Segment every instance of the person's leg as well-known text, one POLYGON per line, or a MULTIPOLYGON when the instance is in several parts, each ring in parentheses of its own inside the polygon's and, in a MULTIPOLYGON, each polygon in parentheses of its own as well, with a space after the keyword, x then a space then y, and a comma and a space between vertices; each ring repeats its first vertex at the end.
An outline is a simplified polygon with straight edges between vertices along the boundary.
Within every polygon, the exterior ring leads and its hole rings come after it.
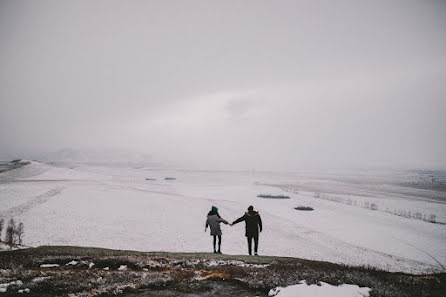
POLYGON ((252 247, 252 237, 248 236, 247 237, 248 245, 248 249, 249 255, 253 254, 251 253, 252 247))
POLYGON ((214 253, 216 253, 216 237, 214 234, 213 239, 213 245, 214 253))
POLYGON ((220 234, 218 237, 218 253, 221 253, 221 244, 222 238, 220 234))
POLYGON ((258 242, 259 236, 258 234, 254 236, 254 249, 255 255, 257 255, 258 249, 258 242))

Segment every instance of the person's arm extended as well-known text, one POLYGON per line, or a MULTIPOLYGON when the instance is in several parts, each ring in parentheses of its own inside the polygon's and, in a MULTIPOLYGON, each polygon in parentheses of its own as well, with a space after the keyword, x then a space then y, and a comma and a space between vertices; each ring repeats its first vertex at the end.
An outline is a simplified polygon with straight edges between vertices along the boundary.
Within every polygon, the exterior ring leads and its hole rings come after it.
POLYGON ((262 232, 262 221, 260 215, 258 215, 258 219, 259 231, 262 232))
POLYGON ((246 215, 243 215, 243 216, 234 221, 232 224, 233 225, 243 221, 246 219, 246 215))
POLYGON ((228 221, 227 221, 222 218, 217 218, 217 221, 220 222, 221 222, 225 224, 229 224, 228 221))

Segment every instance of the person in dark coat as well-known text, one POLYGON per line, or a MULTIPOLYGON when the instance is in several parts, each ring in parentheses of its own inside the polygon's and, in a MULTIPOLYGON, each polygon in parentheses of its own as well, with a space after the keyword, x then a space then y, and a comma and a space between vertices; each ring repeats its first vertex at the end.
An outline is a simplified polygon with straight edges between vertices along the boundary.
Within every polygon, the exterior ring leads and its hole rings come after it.
POLYGON ((260 216, 258 212, 254 211, 253 206, 249 206, 248 211, 244 215, 233 222, 231 226, 243 221, 245 221, 245 229, 246 227, 245 235, 247 238, 249 255, 251 255, 252 247, 252 240, 254 240, 254 250, 256 257, 258 254, 258 244, 259 234, 262 230, 262 221, 260 216))
POLYGON ((222 233, 220 227, 220 223, 229 224, 226 220, 222 219, 218 213, 218 208, 214 206, 212 206, 211 211, 208 213, 205 226, 205 232, 206 232, 209 225, 210 229, 210 235, 213 236, 213 243, 214 253, 220 253, 221 255, 221 239, 222 233), (216 240, 218 236, 218 252, 216 249, 216 240))

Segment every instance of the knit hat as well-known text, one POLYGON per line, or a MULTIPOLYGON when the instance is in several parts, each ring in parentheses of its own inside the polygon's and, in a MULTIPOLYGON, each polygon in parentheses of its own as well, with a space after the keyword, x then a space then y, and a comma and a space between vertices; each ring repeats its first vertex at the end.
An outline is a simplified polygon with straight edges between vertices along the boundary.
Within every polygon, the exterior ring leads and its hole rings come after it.
POLYGON ((249 206, 248 209, 248 211, 253 211, 253 206, 249 206))
POLYGON ((212 206, 211 210, 214 211, 216 211, 217 213, 218 209, 218 208, 214 206, 212 206))

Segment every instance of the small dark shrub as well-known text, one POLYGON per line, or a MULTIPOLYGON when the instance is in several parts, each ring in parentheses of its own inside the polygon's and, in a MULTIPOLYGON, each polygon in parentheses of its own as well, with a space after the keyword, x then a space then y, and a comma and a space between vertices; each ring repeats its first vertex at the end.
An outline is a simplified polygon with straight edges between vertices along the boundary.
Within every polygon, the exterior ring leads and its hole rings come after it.
POLYGON ((299 206, 294 208, 297 210, 306 211, 310 211, 315 210, 311 207, 305 206, 299 206))
POLYGON ((15 222, 14 219, 11 218, 6 229, 5 243, 12 246, 14 243, 15 222))
POLYGON ((0 242, 2 242, 2 234, 4 222, 4 220, 2 217, 0 220, 0 242))
POLYGON ((290 197, 289 196, 281 195, 270 195, 260 194, 256 196, 260 198, 273 199, 290 199, 290 197))
POLYGON ((24 231, 24 226, 22 222, 18 225, 18 226, 16 230, 15 231, 15 243, 21 245, 22 243, 22 239, 24 231))
POLYGON ((436 215, 432 214, 431 214, 428 221, 432 223, 435 223, 436 221, 436 215))

